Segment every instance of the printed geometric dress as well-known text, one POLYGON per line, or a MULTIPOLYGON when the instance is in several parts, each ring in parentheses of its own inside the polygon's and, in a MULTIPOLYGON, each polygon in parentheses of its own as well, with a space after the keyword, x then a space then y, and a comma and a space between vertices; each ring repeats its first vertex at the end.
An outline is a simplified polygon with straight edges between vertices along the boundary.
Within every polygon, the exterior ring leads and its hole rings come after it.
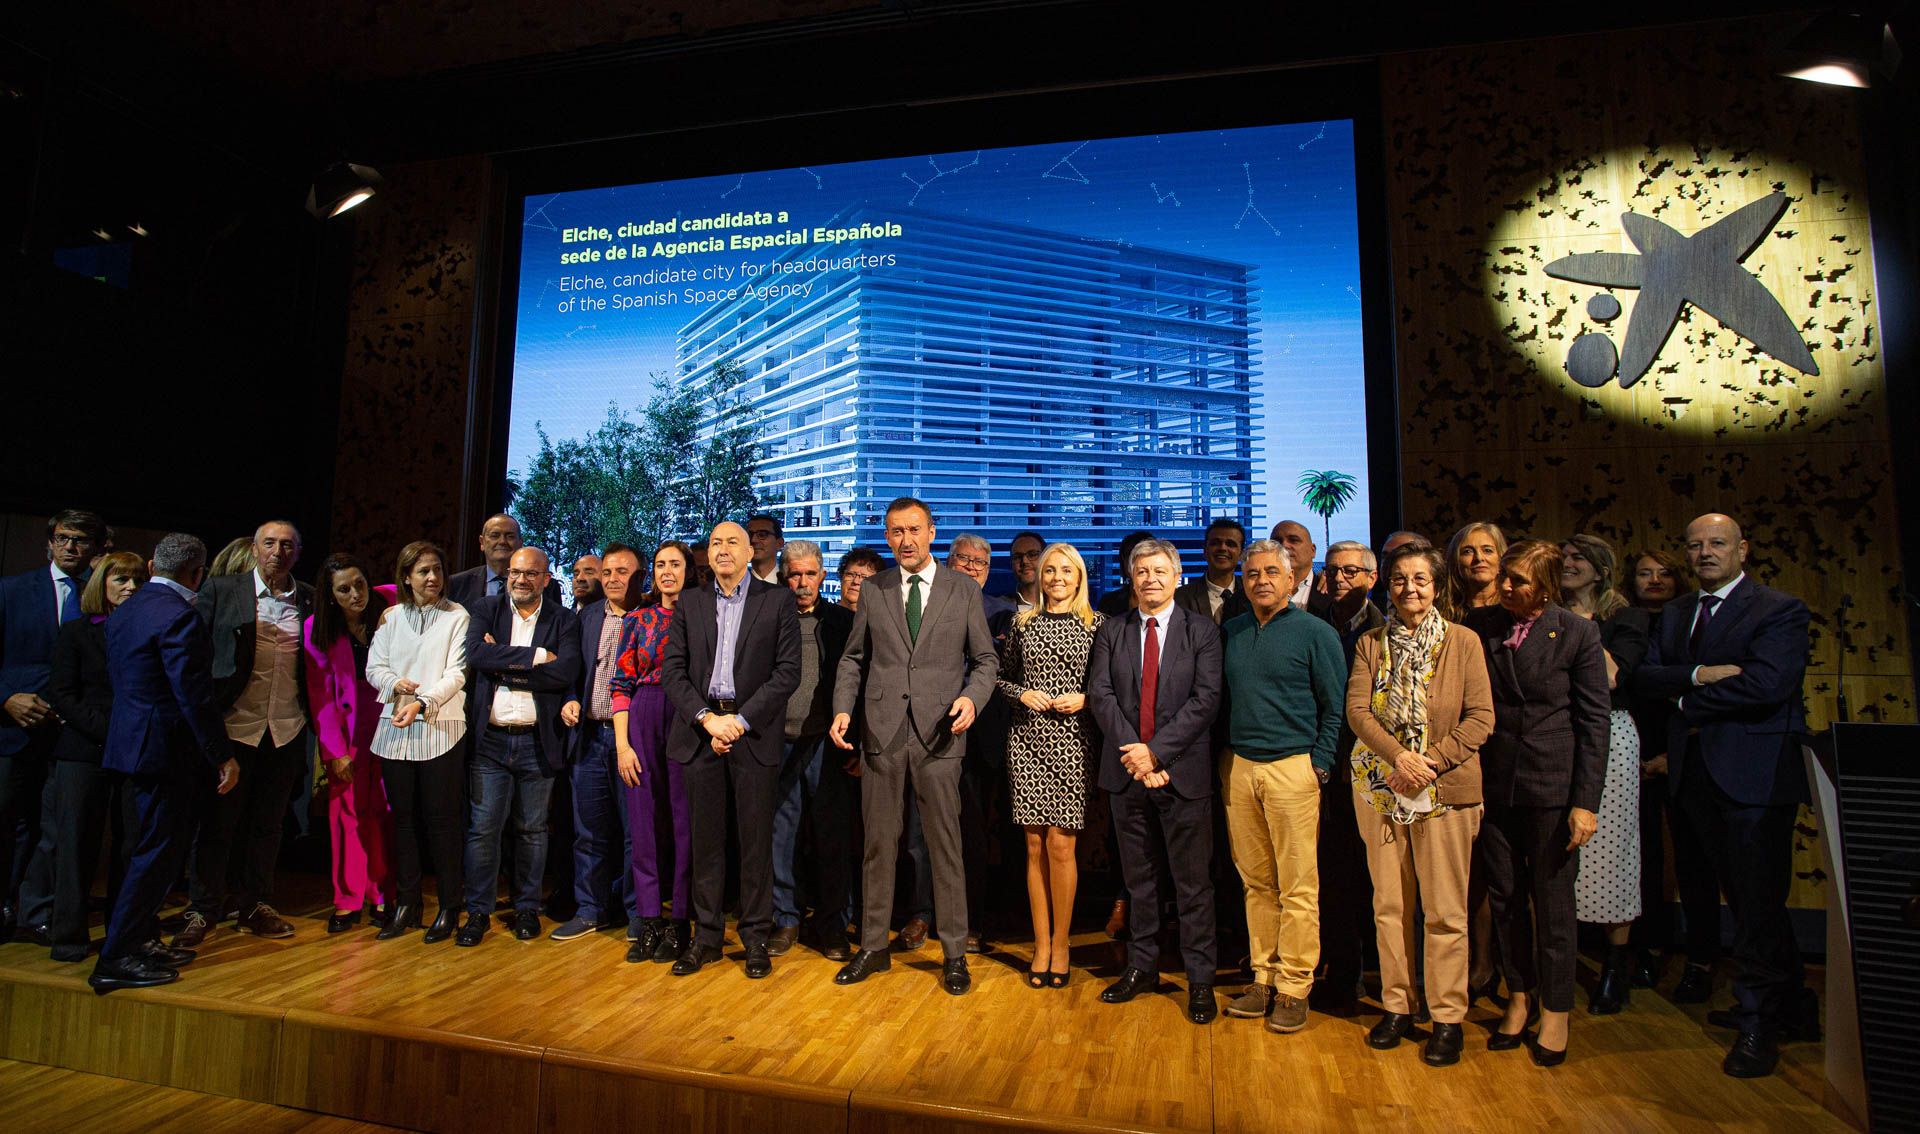
POLYGON ((1007 763, 1014 822, 1021 826, 1049 826, 1077 830, 1084 826, 1086 796, 1096 731, 1087 708, 1072 714, 1034 711, 1020 702, 1021 694, 1033 688, 1055 696, 1084 692, 1084 678, 1093 639, 1103 617, 1096 613, 1090 628, 1074 614, 1040 612, 1008 631, 997 688, 1012 704, 1007 763))

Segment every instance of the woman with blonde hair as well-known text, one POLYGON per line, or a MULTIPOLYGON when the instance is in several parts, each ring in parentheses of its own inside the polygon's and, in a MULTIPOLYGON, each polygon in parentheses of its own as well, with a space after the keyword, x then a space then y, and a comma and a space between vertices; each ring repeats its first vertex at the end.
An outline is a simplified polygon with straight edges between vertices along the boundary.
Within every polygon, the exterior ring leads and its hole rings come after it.
POLYGON ((1030 988, 1065 988, 1069 978, 1070 923, 1077 884, 1076 841, 1085 819, 1089 764, 1094 754, 1095 728, 1086 708, 1085 678, 1094 636, 1104 618, 1091 607, 1086 567, 1080 553, 1067 543, 1053 543, 1042 552, 1039 570, 1040 603, 1014 616, 1004 647, 997 689, 1012 703, 1007 762, 1014 821, 1026 831, 1028 894, 1034 927, 1035 954, 1027 977, 1030 988))
POLYGON ((1629 948, 1632 925, 1642 912, 1642 857, 1640 807, 1642 774, 1640 738, 1632 717, 1631 676, 1650 648, 1651 618, 1647 612, 1630 604, 1619 588, 1618 562, 1611 544, 1593 535, 1574 534, 1562 544, 1561 591, 1567 611, 1593 621, 1599 627, 1610 694, 1608 755, 1597 830, 1581 853, 1575 890, 1578 921, 1605 926, 1609 947, 1600 980, 1590 1000, 1589 1012, 1598 1015, 1618 1013, 1629 999, 1634 957, 1629 948))
POLYGON ((1448 542, 1446 550, 1448 585, 1442 612, 1452 621, 1460 621, 1473 609, 1498 606, 1501 598, 1496 584, 1502 559, 1508 548, 1507 538, 1497 525, 1486 521, 1473 521, 1458 529, 1448 542))

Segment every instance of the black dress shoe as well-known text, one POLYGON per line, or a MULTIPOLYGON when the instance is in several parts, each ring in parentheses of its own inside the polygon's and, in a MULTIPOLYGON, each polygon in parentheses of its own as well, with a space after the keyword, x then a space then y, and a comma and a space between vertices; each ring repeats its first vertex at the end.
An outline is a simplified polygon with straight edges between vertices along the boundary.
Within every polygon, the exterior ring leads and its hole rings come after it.
POLYGON ((768 946, 762 943, 748 946, 745 967, 746 976, 750 979, 761 979, 769 975, 773 968, 770 957, 768 946))
POLYGON ((651 959, 666 931, 664 918, 647 918, 640 921, 635 934, 631 939, 632 943, 628 955, 629 960, 637 962, 651 959))
POLYGON ((424 943, 433 944, 445 940, 456 932, 459 914, 452 908, 442 907, 433 922, 427 929, 423 937, 424 943))
POLYGON ((657 963, 675 963, 691 944, 692 937, 690 924, 687 920, 675 919, 666 922, 651 959, 657 963))
POLYGON ((1542 1067, 1552 1067, 1557 1066, 1564 1062, 1567 1054, 1567 1049, 1554 1050, 1546 1048, 1540 1044, 1537 1037, 1529 1037, 1527 1045, 1534 1063, 1542 1067))
POLYGON ((99 996, 121 989, 152 987, 169 983, 178 979, 178 971, 139 954, 111 962, 101 959, 88 979, 89 984, 99 996))
POLYGON ((1739 1036, 1723 1061, 1722 1069, 1727 1076, 1738 1078, 1759 1078, 1772 1074, 1778 1062, 1778 1044, 1771 1035, 1757 1031, 1744 1031, 1739 1036))
POLYGON ((178 969, 194 961, 197 955, 194 950, 169 947, 156 938, 141 948, 138 953, 163 967, 178 969))
POLYGON ((1682 975, 1670 996, 1672 1002, 1680 1004, 1705 1002, 1711 997, 1713 984, 1711 967, 1689 963, 1685 967, 1682 975))
POLYGON ((1451 1065, 1459 1061, 1463 1045, 1463 1030, 1461 1024, 1436 1023, 1432 1025, 1430 1036, 1423 1046, 1422 1059, 1428 1065, 1438 1067, 1451 1065))
POLYGON ((1655 987, 1659 981, 1664 960, 1656 957, 1650 950, 1641 950, 1633 967, 1632 986, 1636 988, 1649 989, 1655 987))
POLYGON ((1205 1025, 1211 1023, 1218 1015, 1218 1008, 1213 985, 1209 983, 1195 983, 1190 986, 1186 1014, 1190 1022, 1196 1025, 1205 1025))
POLYGON ((27 927, 17 932, 16 939, 25 940, 39 947, 51 949, 53 945, 50 929, 50 925, 43 924, 27 927))
POLYGON ((1589 1013, 1594 1016, 1618 1014, 1630 1000, 1632 969, 1632 954, 1623 947, 1610 948, 1598 982, 1589 1003, 1589 1013))
POLYGON ((963 995, 971 989, 971 978, 964 955, 945 960, 943 967, 942 986, 947 993, 956 996, 963 995))
POLYGON ((1155 974, 1130 966, 1123 971, 1119 979, 1102 991, 1100 998, 1103 1002, 1114 1004, 1129 1002, 1142 992, 1152 991, 1157 986, 1157 979, 1155 974))
POLYGON ((541 934, 541 926, 539 914, 532 910, 521 910, 516 913, 513 922, 513 935, 518 941, 529 941, 538 938, 541 934))
POLYGON ((356 910, 347 914, 343 914, 336 911, 329 918, 325 929, 328 934, 338 934, 356 926, 361 920, 361 910, 356 910))
POLYGON ((885 949, 864 949, 854 955, 835 975, 834 982, 840 985, 849 985, 861 982, 876 973, 888 970, 891 966, 890 952, 885 949))
POLYGON ((705 965, 718 962, 724 958, 720 948, 696 944, 691 946, 674 962, 670 971, 674 976, 685 976, 695 974, 705 965))
MULTIPOLYGON (((1367 1046, 1377 1050, 1389 1050, 1397 1046, 1413 1027, 1414 1021, 1411 1014, 1388 1012, 1376 1023, 1367 1035, 1367 1046)), ((1456 1032, 1459 1026, 1455 1025, 1456 1032)))
POLYGON ((396 903, 390 912, 387 922, 376 935, 376 940, 390 940, 401 936, 410 929, 418 928, 421 923, 421 910, 418 902, 402 899, 396 903))
POLYGON ((480 945, 490 926, 491 914, 471 910, 467 915, 464 923, 459 929, 455 939, 456 946, 470 948, 480 945))

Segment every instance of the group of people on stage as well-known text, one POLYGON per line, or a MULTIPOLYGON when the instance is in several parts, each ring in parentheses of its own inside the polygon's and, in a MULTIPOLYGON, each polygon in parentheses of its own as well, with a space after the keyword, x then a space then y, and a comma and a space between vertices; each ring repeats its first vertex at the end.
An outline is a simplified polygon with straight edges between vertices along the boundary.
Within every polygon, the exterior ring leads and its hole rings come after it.
POLYGON ((263 523, 218 577, 199 539, 168 534, 147 561, 117 550, 98 515, 65 511, 48 521, 48 566, 0 581, 5 829, 11 836, 6 922, 70 962, 88 955, 88 895, 106 830, 115 831, 107 933, 90 980, 100 992, 172 981, 216 925, 273 938, 295 932, 270 904, 284 813, 315 746, 325 768, 337 934, 369 917, 385 941, 423 927, 425 941, 478 945, 493 925, 505 852, 513 936, 564 941, 625 924, 630 962, 660 961, 682 976, 721 962, 731 847, 737 863, 737 929, 750 979, 805 939, 853 985, 889 968, 891 929, 910 950, 937 934, 946 992, 969 991, 999 797, 1024 837, 1034 990, 1067 986, 1080 831, 1103 796, 1124 884, 1108 932, 1128 938, 1124 971, 1099 997, 1114 1004, 1157 989, 1164 898, 1170 895, 1192 1022, 1213 1021, 1223 937, 1253 977, 1224 1010, 1288 1034, 1317 1007, 1352 1010, 1371 924, 1385 1011, 1367 1041, 1388 1050, 1426 1021, 1425 1062, 1457 1062, 1470 1001, 1505 988, 1504 1013, 1486 1043, 1554 1066, 1568 1050, 1579 922, 1602 926, 1609 948, 1588 1011, 1614 1013, 1659 976, 1652 946, 1672 943, 1663 897, 1662 816, 1671 833, 1686 925, 1686 966, 1672 995, 1697 1002, 1710 995, 1724 889, 1735 921, 1731 1075, 1764 1075, 1813 1014, 1787 914, 1809 617, 1806 605, 1746 575, 1747 544, 1735 519, 1709 513, 1686 527, 1683 556, 1655 549, 1624 558, 1595 535, 1510 543, 1494 524, 1470 523, 1441 547, 1414 533, 1329 546, 1320 572, 1310 531, 1288 520, 1257 542, 1230 518, 1206 529, 1204 572, 1189 582, 1177 547, 1142 531, 1121 544, 1124 586, 1096 597, 1080 550, 1029 532, 1010 541, 1011 594, 985 595, 995 549, 979 535, 954 536, 939 563, 932 509, 904 496, 884 512, 893 565, 858 547, 837 562, 840 602, 825 601, 825 554, 763 515, 643 552, 618 542, 573 566, 570 610, 546 556, 503 514, 482 527, 483 566, 459 573, 430 541, 402 548, 387 586, 350 554, 327 557, 312 588, 292 578, 301 536, 289 522, 263 523), (572 829, 574 915, 547 932, 540 919, 551 826, 572 829), (924 894, 895 910, 897 858, 904 843, 924 866, 924 894), (157 916, 184 863, 191 900, 168 945, 157 916), (429 858, 438 882, 430 920, 421 883, 429 858), (554 814, 557 783, 570 787, 570 814, 554 814), (1245 901, 1214 903, 1217 889, 1237 885, 1245 901))

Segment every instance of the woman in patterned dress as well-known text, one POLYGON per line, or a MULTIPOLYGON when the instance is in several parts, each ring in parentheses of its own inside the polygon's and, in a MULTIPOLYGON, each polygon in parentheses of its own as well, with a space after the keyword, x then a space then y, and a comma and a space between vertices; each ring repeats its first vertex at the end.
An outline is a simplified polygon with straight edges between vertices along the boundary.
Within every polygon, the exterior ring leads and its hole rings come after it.
POLYGON ((1611 545, 1598 537, 1577 533, 1563 543, 1562 593, 1566 609, 1594 621, 1600 628, 1611 694, 1609 753, 1597 831, 1581 852, 1575 891, 1578 920, 1606 927, 1608 950, 1601 977, 1588 1004, 1591 1015, 1618 1013, 1629 999, 1633 962, 1630 940, 1632 925, 1642 912, 1641 828, 1639 810, 1642 774, 1640 736, 1632 718, 1631 675, 1650 648, 1651 616, 1630 604, 1618 588, 1617 559, 1611 545))
POLYGON ((1085 710, 1085 673, 1094 636, 1103 618, 1091 608, 1084 560, 1072 546, 1056 542, 1042 553, 1039 582, 1042 603, 1015 616, 1005 644, 998 688, 1013 703, 1008 739, 1008 772, 1015 822, 1026 830, 1028 893, 1034 928, 1035 953, 1028 977, 1030 988, 1065 987, 1069 976, 1070 923, 1077 883, 1076 841, 1084 822, 1089 767, 1094 747, 1094 725, 1085 710))
POLYGON ((690 944, 691 879, 690 812, 681 764, 665 759, 664 748, 674 712, 662 689, 660 666, 674 607, 690 572, 693 554, 683 542, 671 540, 661 544, 653 559, 653 585, 643 604, 625 613, 610 686, 618 771, 624 790, 636 916, 642 919, 642 928, 626 955, 627 962, 673 962, 690 944), (668 920, 666 902, 670 896, 672 919, 668 920), (670 872, 670 891, 662 884, 670 872))

